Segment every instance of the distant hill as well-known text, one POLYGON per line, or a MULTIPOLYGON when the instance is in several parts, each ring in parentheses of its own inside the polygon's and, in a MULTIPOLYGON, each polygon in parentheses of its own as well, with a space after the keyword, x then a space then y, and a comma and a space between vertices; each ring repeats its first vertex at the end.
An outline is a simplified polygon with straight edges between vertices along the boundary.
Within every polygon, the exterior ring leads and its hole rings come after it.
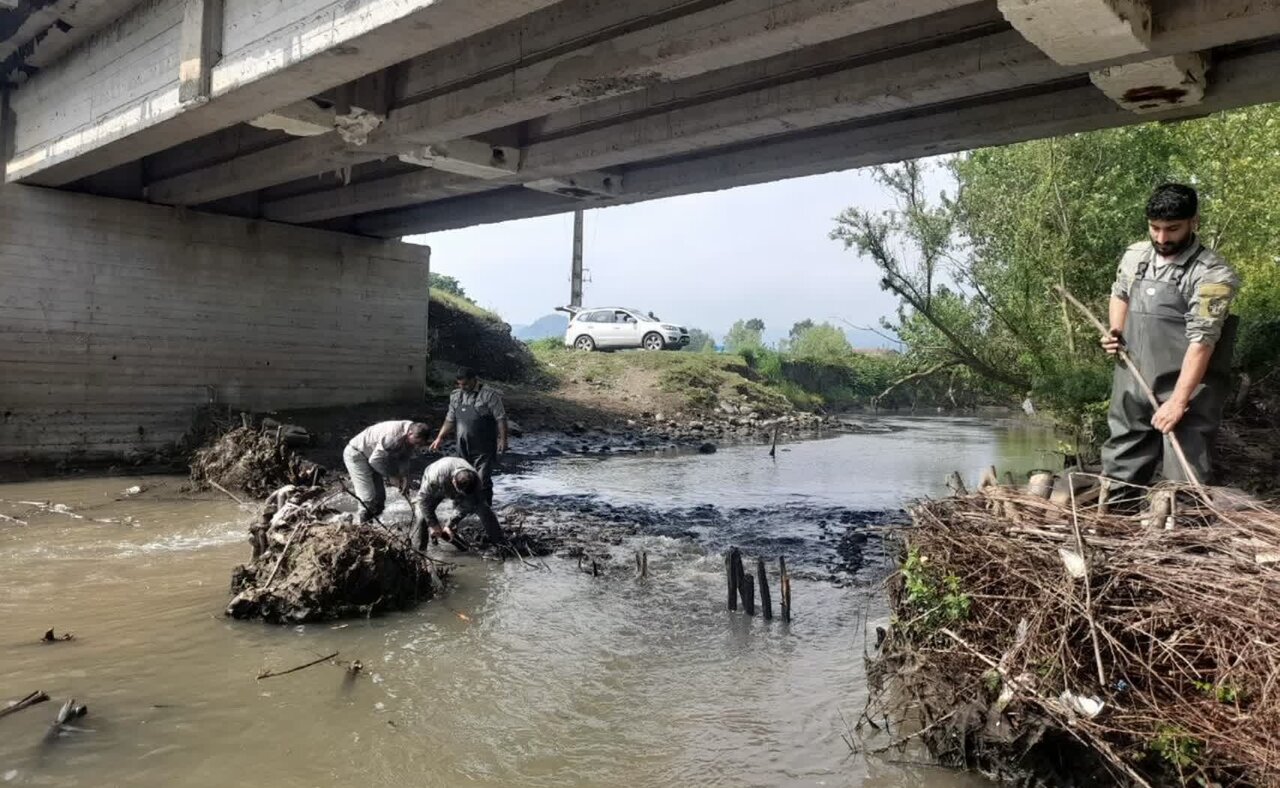
POLYGON ((563 314, 547 314, 529 325, 512 326, 512 333, 516 339, 524 341, 531 341, 545 338, 562 337, 568 326, 568 316, 563 314))

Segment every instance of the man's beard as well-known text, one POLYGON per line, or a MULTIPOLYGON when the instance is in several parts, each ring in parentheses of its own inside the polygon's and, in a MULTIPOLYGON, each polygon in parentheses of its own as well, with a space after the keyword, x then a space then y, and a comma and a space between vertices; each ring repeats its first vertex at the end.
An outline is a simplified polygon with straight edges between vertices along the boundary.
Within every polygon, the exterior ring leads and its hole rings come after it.
POLYGON ((1188 233, 1188 236, 1180 242, 1164 244, 1153 242, 1153 245, 1158 254, 1164 257, 1172 257, 1177 255, 1189 247, 1193 239, 1193 235, 1188 233))

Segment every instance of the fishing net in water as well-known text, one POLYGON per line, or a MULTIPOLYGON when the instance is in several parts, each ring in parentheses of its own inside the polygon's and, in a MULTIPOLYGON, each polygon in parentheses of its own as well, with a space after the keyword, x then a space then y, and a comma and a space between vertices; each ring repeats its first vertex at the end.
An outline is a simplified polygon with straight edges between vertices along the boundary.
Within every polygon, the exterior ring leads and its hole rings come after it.
POLYGON ((272 623, 292 623, 369 616, 393 610, 405 610, 432 597, 448 573, 448 567, 411 548, 406 538, 381 526, 354 524, 351 513, 340 513, 326 505, 327 491, 320 487, 287 486, 270 495, 258 521, 250 527, 251 561, 232 570, 232 597, 225 614, 238 619, 260 618, 272 623))
POLYGON ((205 489, 212 483, 230 490, 242 491, 256 498, 263 498, 281 486, 292 484, 314 483, 322 473, 320 467, 299 457, 290 447, 280 428, 273 429, 250 426, 239 426, 225 433, 212 443, 195 451, 190 464, 190 477, 193 489, 205 489))
POLYGON ((1280 594, 1280 512, 1247 498, 1218 491, 1202 496, 1180 490, 1170 514, 1103 515, 1098 507, 1075 509, 1004 488, 990 487, 978 494, 922 503, 912 510, 913 526, 903 532, 904 562, 889 584, 895 621, 868 669, 874 691, 863 720, 897 720, 894 747, 918 737, 945 763, 1018 779, 1037 774, 1049 784, 1127 784, 1280 785, 1280 622, 1274 612, 1280 594))

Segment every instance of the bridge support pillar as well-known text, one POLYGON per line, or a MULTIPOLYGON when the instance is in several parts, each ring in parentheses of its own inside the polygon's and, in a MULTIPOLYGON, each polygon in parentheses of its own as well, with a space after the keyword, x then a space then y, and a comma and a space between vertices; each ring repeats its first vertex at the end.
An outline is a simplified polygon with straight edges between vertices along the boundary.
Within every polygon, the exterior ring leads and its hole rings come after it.
POLYGON ((114 459, 144 456, 181 438, 201 405, 253 410, 338 406, 421 396, 426 371, 428 247, 10 184, 0 190, 0 395, 0 460, 114 459))

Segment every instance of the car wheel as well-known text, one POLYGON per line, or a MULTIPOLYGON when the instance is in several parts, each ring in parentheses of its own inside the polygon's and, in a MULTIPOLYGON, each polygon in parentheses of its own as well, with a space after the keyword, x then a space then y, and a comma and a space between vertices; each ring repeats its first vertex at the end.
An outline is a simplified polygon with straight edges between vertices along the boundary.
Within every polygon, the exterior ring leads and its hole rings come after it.
POLYGON ((596 344, 592 337, 588 335, 582 335, 575 340, 574 345, 576 349, 589 352, 595 350, 596 344))
POLYGON ((665 343, 661 335, 655 332, 645 335, 642 341, 642 345, 644 349, 652 351, 659 351, 664 349, 665 343))

